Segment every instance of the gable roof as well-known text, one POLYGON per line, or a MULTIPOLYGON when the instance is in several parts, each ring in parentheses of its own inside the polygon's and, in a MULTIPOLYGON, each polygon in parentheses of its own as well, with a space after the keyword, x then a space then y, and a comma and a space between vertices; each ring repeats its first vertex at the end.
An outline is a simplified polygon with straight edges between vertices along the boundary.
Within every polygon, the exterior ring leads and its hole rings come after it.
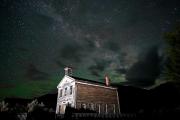
POLYGON ((84 82, 93 83, 105 85, 105 83, 103 82, 92 80, 87 79, 73 76, 70 76, 76 80, 84 82))
POLYGON ((57 86, 57 88, 61 87, 62 84, 66 84, 65 83, 74 81, 75 79, 70 76, 65 75, 62 79, 57 86))
POLYGON ((105 82, 103 82, 92 80, 87 79, 74 76, 69 76, 71 77, 75 79, 75 80, 80 82, 93 84, 98 85, 109 87, 114 87, 114 85, 106 86, 105 82))
POLYGON ((103 82, 92 80, 87 79, 74 76, 71 76, 65 75, 58 85, 57 86, 58 90, 62 85, 63 84, 64 84, 68 82, 69 84, 69 82, 74 83, 74 82, 82 84, 90 85, 102 87, 107 88, 113 89, 117 89, 117 86, 116 86, 112 84, 110 86, 106 86, 105 82, 103 82))

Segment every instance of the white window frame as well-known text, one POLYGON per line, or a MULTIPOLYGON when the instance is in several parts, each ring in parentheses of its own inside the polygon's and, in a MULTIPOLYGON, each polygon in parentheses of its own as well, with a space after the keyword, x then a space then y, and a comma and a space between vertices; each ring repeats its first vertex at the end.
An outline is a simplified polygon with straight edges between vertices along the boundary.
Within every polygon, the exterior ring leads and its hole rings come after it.
POLYGON ((70 89, 70 93, 68 94, 72 95, 73 91, 73 86, 71 84, 70 89))
POLYGON ((64 94, 64 96, 67 96, 67 89, 69 88, 65 87, 64 94))

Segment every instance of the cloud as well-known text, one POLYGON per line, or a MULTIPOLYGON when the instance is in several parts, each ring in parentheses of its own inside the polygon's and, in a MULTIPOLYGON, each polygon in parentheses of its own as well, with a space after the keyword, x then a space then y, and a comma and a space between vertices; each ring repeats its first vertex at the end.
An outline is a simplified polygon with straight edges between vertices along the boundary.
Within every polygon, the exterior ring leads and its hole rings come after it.
POLYGON ((139 66, 144 66, 146 60, 148 59, 143 58, 154 44, 162 43, 155 37, 157 28, 155 22, 152 26, 152 21, 148 21, 150 18, 149 14, 145 14, 139 15, 139 3, 135 4, 132 2, 126 1, 122 2, 116 1, 112 2, 108 1, 103 2, 91 1, 85 2, 78 0, 42 0, 38 1, 34 0, 24 2, 30 6, 18 6, 23 9, 29 9, 23 18, 25 32, 22 34, 23 38, 28 38, 23 40, 18 40, 20 47, 19 51, 25 53, 27 48, 27 51, 33 54, 25 55, 31 60, 34 65, 29 65, 26 69, 26 76, 31 79, 43 79, 47 77, 47 73, 50 74, 56 73, 61 68, 67 66, 85 70, 89 72, 93 75, 99 77, 103 76, 104 72, 114 71, 111 73, 117 73, 117 76, 126 73, 130 74, 132 70, 135 75, 133 68, 134 69, 140 72, 139 66), (143 20, 142 17, 147 17, 147 20, 143 20), (46 73, 39 70, 48 71, 46 73), (138 57, 142 55, 142 59, 138 57), (35 65, 38 65, 38 69, 35 65))
MULTIPOLYGON (((110 58, 111 62, 111 66, 105 66, 104 69, 109 69, 108 67, 113 68, 110 70, 121 69, 124 67, 126 69, 130 67, 137 61, 137 57, 141 49, 142 44, 137 44, 141 42, 137 36, 137 32, 143 28, 136 27, 139 25, 129 26, 126 28, 119 28, 114 29, 113 25, 111 26, 106 25, 103 21, 102 25, 94 21, 99 21, 99 19, 103 19, 99 16, 92 18, 87 17, 92 14, 91 11, 86 11, 88 15, 84 15, 81 10, 83 6, 80 6, 83 4, 76 4, 79 2, 67 1, 59 1, 59 2, 55 0, 48 3, 43 1, 39 2, 37 9, 38 13, 51 18, 55 21, 52 24, 53 28, 56 30, 54 34, 57 34, 57 39, 61 40, 61 44, 59 46, 59 50, 56 52, 57 56, 57 60, 55 60, 55 63, 60 66, 69 65, 76 67, 83 64, 83 65, 92 66, 86 69, 95 72, 100 71, 104 71, 97 69, 102 65, 93 65, 96 64, 95 58, 100 61, 102 59, 98 56, 104 57, 110 59, 105 56, 101 56, 107 53, 110 57, 117 56, 114 58, 110 58), (95 22, 94 24, 89 24, 87 20, 88 18, 95 22), (60 39, 60 35, 64 37, 60 39), (88 64, 86 60, 88 60, 88 64), (83 14, 80 16, 78 15, 83 14)), ((108 12, 107 17, 108 15, 112 16, 108 12)), ((103 14, 101 16, 106 18, 103 14)), ((118 19, 118 16, 114 16, 118 19)), ((101 64, 101 62, 98 63, 101 64)))
POLYGON ((66 45, 61 49, 60 54, 61 58, 62 58, 68 61, 69 60, 73 61, 74 62, 78 62, 76 63, 81 62, 81 58, 83 57, 83 51, 82 53, 83 49, 83 48, 77 44, 76 45, 70 44, 68 45, 66 45))
POLYGON ((122 68, 115 69, 116 72, 120 74, 126 74, 127 73, 127 69, 123 68, 122 68))
POLYGON ((16 49, 20 52, 28 52, 30 51, 26 48, 20 47, 16 49))
POLYGON ((90 66, 88 69, 93 76, 100 77, 101 75, 100 76, 100 71, 98 70, 96 66, 90 66))
POLYGON ((105 46, 106 48, 112 51, 117 52, 119 49, 120 51, 120 44, 118 42, 112 41, 108 41, 105 46))
POLYGON ((143 59, 143 57, 139 57, 142 58, 134 64, 133 64, 131 68, 129 68, 126 75, 126 79, 127 79, 129 84, 131 84, 139 86, 148 86, 154 84, 154 83, 156 79, 160 74, 160 62, 161 62, 159 57, 158 54, 158 48, 156 47, 152 47, 147 53, 143 59))
POLYGON ((88 69, 91 73, 91 74, 96 76, 99 77, 101 76, 102 72, 104 72, 105 69, 110 65, 110 61, 105 59, 95 59, 92 61, 96 62, 94 64, 88 67, 88 69))
POLYGON ((15 87, 15 85, 7 83, 0 83, 0 89, 3 88, 11 88, 15 87))
POLYGON ((26 72, 25 77, 29 79, 30 80, 47 80, 49 78, 49 74, 46 73, 39 70, 38 69, 34 64, 28 64, 27 69, 26 67, 26 72))
POLYGON ((88 56, 87 51, 88 51, 88 47, 87 49, 83 46, 82 46, 75 42, 71 43, 67 43, 69 44, 65 45, 61 48, 60 49, 58 54, 60 54, 57 57, 56 63, 60 66, 68 66, 68 65, 72 67, 74 67, 82 63, 83 62, 83 58, 86 56, 88 56))

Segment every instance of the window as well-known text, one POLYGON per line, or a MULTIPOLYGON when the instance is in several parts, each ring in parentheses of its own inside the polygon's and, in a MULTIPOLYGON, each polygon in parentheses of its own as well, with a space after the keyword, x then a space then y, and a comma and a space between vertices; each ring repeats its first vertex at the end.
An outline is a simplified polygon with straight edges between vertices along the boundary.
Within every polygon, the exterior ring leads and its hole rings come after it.
POLYGON ((86 105, 87 104, 83 103, 81 108, 86 109, 86 105))
POLYGON ((81 104, 81 102, 77 102, 76 108, 79 109, 82 107, 81 104))
POLYGON ((104 114, 106 110, 105 104, 103 102, 101 105, 101 113, 103 113, 104 114))
POLYGON ((114 114, 116 113, 116 109, 115 104, 113 104, 113 108, 114 114))
POLYGON ((109 113, 113 114, 115 111, 114 110, 114 106, 116 105, 112 104, 107 104, 107 113, 109 113))
POLYGON ((94 110, 94 104, 92 102, 90 105, 90 110, 94 110))
POLYGON ((107 115, 108 112, 108 108, 106 103, 105 105, 105 112, 107 115))
POLYGON ((101 107, 99 103, 98 105, 98 112, 100 115, 101 111, 101 107))
POLYGON ((67 94, 67 87, 66 87, 64 92, 64 96, 68 95, 67 94))
POLYGON ((60 89, 59 97, 62 97, 62 89, 60 89))
POLYGON ((97 113, 99 111, 98 104, 96 102, 94 105, 94 109, 97 113))
POLYGON ((72 86, 70 86, 70 96, 72 93, 72 86))

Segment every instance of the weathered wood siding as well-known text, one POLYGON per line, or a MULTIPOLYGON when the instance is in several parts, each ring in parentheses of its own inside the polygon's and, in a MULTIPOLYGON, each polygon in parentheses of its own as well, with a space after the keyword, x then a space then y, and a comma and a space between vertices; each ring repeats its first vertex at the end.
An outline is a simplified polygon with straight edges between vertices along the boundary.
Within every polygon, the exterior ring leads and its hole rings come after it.
POLYGON ((94 110, 98 112, 100 108, 101 113, 111 112, 118 113, 119 111, 118 98, 116 89, 112 89, 96 86, 88 85, 86 84, 76 83, 76 92, 77 90, 76 99, 76 106, 77 108, 81 108, 83 103, 87 105, 85 106, 88 108, 92 108, 91 105, 92 103, 93 105, 94 110), (107 107, 107 111, 106 109, 107 107), (113 108, 114 107, 116 108, 113 108))

